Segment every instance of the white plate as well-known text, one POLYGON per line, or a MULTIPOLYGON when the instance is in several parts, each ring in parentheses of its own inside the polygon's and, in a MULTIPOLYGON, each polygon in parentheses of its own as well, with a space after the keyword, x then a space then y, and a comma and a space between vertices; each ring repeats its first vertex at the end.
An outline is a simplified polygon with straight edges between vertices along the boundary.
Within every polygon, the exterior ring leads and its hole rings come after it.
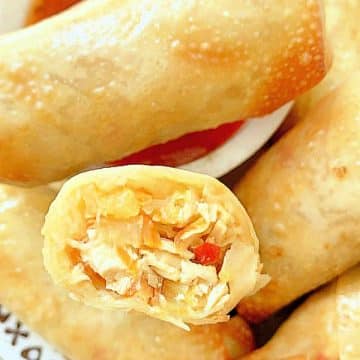
POLYGON ((231 139, 207 155, 199 159, 185 165, 181 166, 181 168, 210 175, 214 177, 221 177, 241 164, 253 155, 256 151, 260 149, 277 129, 285 118, 292 106, 294 102, 289 102, 277 110, 270 114, 261 118, 249 119, 231 139))
MULTIPOLYGON (((270 137, 280 125, 291 107, 290 102, 272 114, 261 120, 249 120, 233 138, 206 156, 183 166, 181 166, 185 169, 204 173, 219 177, 223 175, 242 163, 258 150, 270 137)), ((42 338, 28 329, 12 314, 9 314, 0 304, 0 360, 63 360, 64 358, 53 350, 42 338)), ((19 28, 23 22, 27 10, 28 0, 0 0, 0 33, 8 32, 19 28)))

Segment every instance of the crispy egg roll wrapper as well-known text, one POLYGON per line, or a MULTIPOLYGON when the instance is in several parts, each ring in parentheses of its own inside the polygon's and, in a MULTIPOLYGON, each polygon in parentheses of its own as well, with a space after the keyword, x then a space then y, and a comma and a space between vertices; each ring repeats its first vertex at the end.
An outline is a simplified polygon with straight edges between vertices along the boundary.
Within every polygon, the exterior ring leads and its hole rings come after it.
POLYGON ((262 348, 245 357, 246 360, 275 360, 279 359, 288 360, 360 360, 360 265, 350 270, 334 281, 308 298, 304 304, 300 306, 280 328, 269 342, 262 348))
POLYGON ((260 242, 260 255, 265 271, 271 278, 270 283, 256 294, 240 303, 238 310, 252 321, 260 321, 301 295, 330 280, 360 261, 360 117, 360 74, 357 73, 317 105, 306 119, 293 129, 260 158, 235 188, 236 193, 251 217, 260 242))
POLYGON ((324 39, 322 8, 319 0, 307 0, 250 2, 246 0, 236 1, 147 1, 92 0, 79 4, 59 15, 28 28, 0 37, 0 144, 0 178, 5 181, 26 184, 44 183, 64 178, 87 167, 118 159, 152 145, 174 139, 187 133, 215 127, 224 123, 270 113, 317 83, 325 74, 330 63, 324 39))
POLYGON ((129 360, 148 359, 183 360, 192 358, 208 360, 233 359, 251 350, 253 346, 252 334, 244 321, 237 316, 226 323, 191 327, 191 332, 186 332, 170 324, 139 314, 127 314, 91 308, 69 298, 66 292, 55 286, 44 269, 41 252, 43 241, 40 233, 48 207, 56 193, 46 188, 27 190, 1 185, 0 190, 0 251, 1 255, 0 278, 0 303, 13 312, 24 322, 50 342, 72 360, 129 360))
POLYGON ((324 5, 326 17, 326 32, 332 55, 332 65, 328 74, 318 85, 298 98, 295 106, 295 110, 300 118, 304 116, 318 101, 341 83, 353 73, 360 68, 360 31, 359 27, 360 7, 360 2, 355 0, 324 0, 324 5))
POLYGON ((50 207, 43 230, 45 266, 56 283, 66 288, 73 297, 90 305, 102 308, 113 308, 126 311, 133 309, 188 329, 185 323, 202 324, 228 320, 227 313, 235 307, 239 300, 255 291, 269 279, 261 274, 258 251, 258 242, 252 224, 245 211, 233 193, 216 179, 207 176, 171 168, 139 165, 95 170, 81 174, 67 181, 50 207), (214 257, 212 251, 217 253, 214 257))
POLYGON ((328 40, 332 55, 332 65, 329 71, 323 80, 316 86, 297 98, 294 106, 281 128, 281 132, 290 128, 303 119, 313 106, 322 98, 327 95, 354 72, 360 68, 360 32, 359 28, 360 8, 360 2, 357 0, 324 0, 326 31, 326 37, 328 40))

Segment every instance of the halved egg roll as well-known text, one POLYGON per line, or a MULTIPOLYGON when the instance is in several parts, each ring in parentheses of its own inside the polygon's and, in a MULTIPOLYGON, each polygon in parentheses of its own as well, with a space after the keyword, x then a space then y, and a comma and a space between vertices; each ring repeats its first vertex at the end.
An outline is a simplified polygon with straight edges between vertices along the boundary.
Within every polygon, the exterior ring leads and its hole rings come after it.
MULTIPOLYGON (((15 314, 18 318, 50 342, 71 360, 137 360, 141 359, 158 360, 182 360, 193 358, 204 360, 233 360, 253 349, 253 338, 248 326, 237 315, 225 323, 192 327, 189 333, 170 324, 139 314, 125 314, 107 310, 103 311, 86 306, 69 298, 66 292, 54 285, 43 267, 41 251, 43 243, 40 233, 44 218, 49 205, 56 193, 46 188, 40 188, 27 190, 1 185, 0 190, 0 252, 1 256, 0 277, 0 303, 15 314)), ((3 315, 5 309, 0 309, 3 315)))
POLYGON ((317 83, 326 73, 329 61, 324 39, 321 2, 317 0, 286 0, 254 2, 246 1, 147 1, 92 0, 84 2, 59 15, 35 25, 0 38, 0 180, 25 184, 46 183, 66 177, 88 167, 119 159, 155 144, 159 144, 192 132, 216 127, 221 124, 246 118, 268 114, 317 83))
POLYGON ((304 304, 300 306, 280 328, 269 342, 262 348, 245 357, 244 360, 273 360, 277 359, 290 360, 356 360, 360 359, 360 265, 359 267, 350 270, 327 286, 310 297, 304 304))
POLYGON ((188 329, 187 323, 199 324, 223 321, 229 319, 227 314, 245 296, 253 294, 268 278, 260 274, 258 243, 251 221, 233 193, 216 179, 207 176, 170 168, 139 165, 95 170, 78 175, 65 183, 49 210, 43 229, 45 239, 43 255, 46 267, 55 282, 66 288, 76 299, 100 308, 116 308, 120 310, 136 310, 188 329))
POLYGON ((330 280, 360 261, 360 104, 360 73, 356 73, 347 81, 325 98, 309 113, 307 117, 260 158, 235 188, 236 193, 251 217, 260 242, 260 256, 264 266, 264 271, 272 277, 270 283, 256 294, 239 303, 238 311, 253 321, 259 321, 303 294, 330 280))

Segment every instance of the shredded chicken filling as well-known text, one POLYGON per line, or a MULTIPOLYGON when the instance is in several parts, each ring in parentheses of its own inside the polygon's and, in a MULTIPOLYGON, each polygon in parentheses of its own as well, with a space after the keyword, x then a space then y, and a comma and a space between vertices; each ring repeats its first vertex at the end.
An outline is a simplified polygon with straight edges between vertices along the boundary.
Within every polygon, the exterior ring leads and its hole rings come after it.
POLYGON ((150 306, 170 309, 174 312, 179 307, 187 309, 189 314, 200 313, 204 316, 220 311, 229 298, 229 288, 227 283, 220 281, 219 274, 225 254, 230 246, 230 240, 226 240, 227 224, 229 216, 221 206, 207 203, 200 196, 189 190, 177 192, 165 199, 157 199, 149 194, 126 188, 115 194, 86 196, 84 220, 86 232, 82 234, 74 234, 68 244, 70 257, 74 266, 72 276, 74 282, 90 281, 97 287, 112 293, 115 298, 137 297, 150 306), (194 251, 205 244, 219 250, 218 258, 211 265, 198 262, 194 251))

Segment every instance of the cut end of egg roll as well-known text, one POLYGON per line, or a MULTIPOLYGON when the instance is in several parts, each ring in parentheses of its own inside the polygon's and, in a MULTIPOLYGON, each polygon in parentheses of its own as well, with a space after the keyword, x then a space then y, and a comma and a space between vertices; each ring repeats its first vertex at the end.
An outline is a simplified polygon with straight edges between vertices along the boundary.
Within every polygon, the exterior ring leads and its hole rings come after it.
MULTIPOLYGON (((15 321, 15 317, 44 338, 68 359, 77 360, 182 360, 194 357, 198 360, 234 360, 251 351, 255 347, 251 329, 239 316, 233 316, 228 322, 201 326, 192 326, 189 333, 171 324, 137 313, 132 314, 116 311, 96 309, 70 299, 66 291, 54 285, 44 268, 41 251, 43 244, 41 230, 47 209, 57 193, 47 187, 28 189, 4 185, 0 185, 0 252, 1 256, 0 277, 0 314, 5 315, 5 323, 0 325, 2 329, 15 321), (6 321, 8 310, 14 314, 6 321)), ((32 351, 28 358, 35 359, 36 355, 32 351)), ((43 351, 41 360, 49 359, 43 351)), ((3 355, 3 348, 1 340, 0 351, 3 355)), ((19 345, 25 346, 23 338, 19 345)))
POLYGON ((261 269, 258 252, 258 242, 251 223, 244 209, 231 191, 215 179, 206 176, 164 167, 136 166, 121 167, 97 170, 78 175, 65 184, 50 208, 43 229, 45 239, 43 255, 46 267, 55 282, 66 288, 74 298, 96 307, 139 311, 170 322, 188 330, 186 323, 199 324, 220 322, 228 319, 227 313, 244 297, 253 293, 267 281, 267 277, 260 274, 261 269))

